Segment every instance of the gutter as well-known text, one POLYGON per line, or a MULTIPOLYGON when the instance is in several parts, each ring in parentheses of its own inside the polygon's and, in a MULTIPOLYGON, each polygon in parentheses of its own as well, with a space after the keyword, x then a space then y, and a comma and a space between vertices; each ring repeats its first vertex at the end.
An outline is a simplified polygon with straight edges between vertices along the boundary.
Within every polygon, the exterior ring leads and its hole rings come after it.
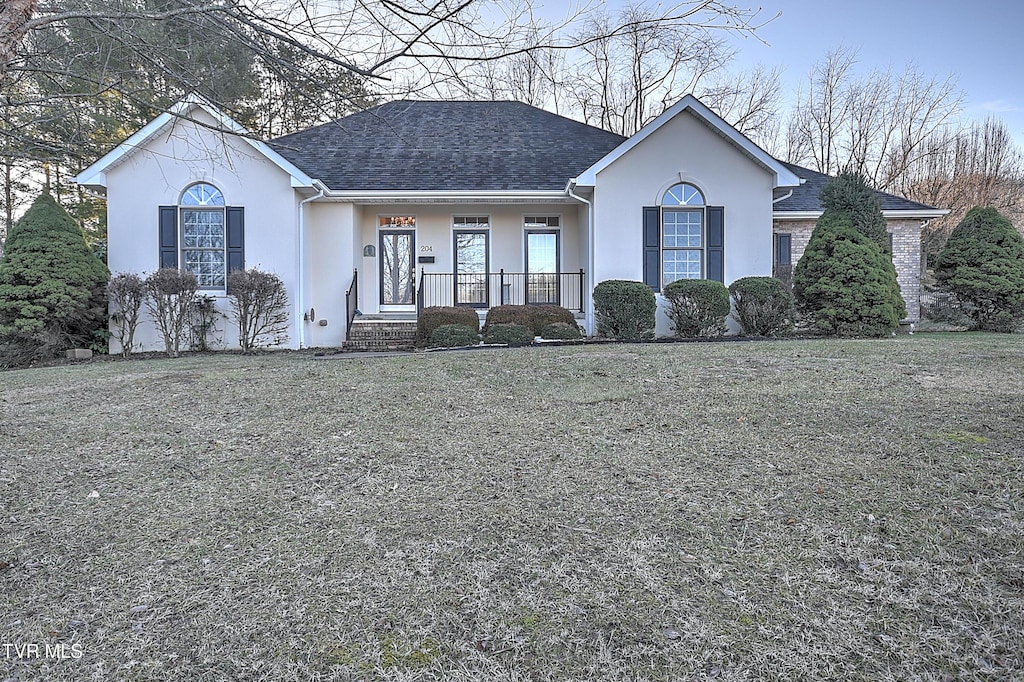
POLYGON ((298 326, 298 347, 302 350, 305 346, 305 328, 303 319, 305 312, 304 306, 305 294, 305 277, 304 273, 305 257, 304 241, 305 225, 305 204, 324 197, 326 188, 319 180, 313 180, 312 185, 318 190, 318 194, 301 201, 298 206, 297 237, 297 274, 298 278, 296 302, 296 322, 298 326))
MULTIPOLYGON (((588 263, 592 284, 597 284, 593 281, 595 276, 595 242, 596 238, 594 206, 592 202, 573 192, 576 185, 577 178, 571 178, 567 183, 564 193, 570 197, 588 206, 589 247, 588 263)), ((593 297, 588 293, 585 310, 585 319, 592 334, 596 334, 596 321, 594 316, 593 297)), ((591 292, 594 287, 589 287, 591 292)))

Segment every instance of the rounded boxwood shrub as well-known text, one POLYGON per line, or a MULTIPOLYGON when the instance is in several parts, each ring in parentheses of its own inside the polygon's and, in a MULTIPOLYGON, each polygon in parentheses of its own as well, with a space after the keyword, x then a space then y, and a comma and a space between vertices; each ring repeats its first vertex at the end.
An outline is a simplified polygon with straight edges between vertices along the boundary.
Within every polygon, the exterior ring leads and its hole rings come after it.
POLYGON ((428 346, 432 348, 450 347, 461 347, 478 345, 479 341, 479 336, 478 331, 469 326, 461 324, 446 324, 440 326, 433 330, 430 337, 428 346))
POLYGON ((563 322, 555 322, 544 326, 540 334, 541 338, 547 340, 573 340, 581 338, 582 335, 578 325, 574 323, 570 324, 563 322))
POLYGON ((671 321, 675 335, 681 338, 710 337, 721 336, 726 330, 725 321, 730 311, 729 291, 722 283, 714 280, 682 279, 668 284, 662 292, 668 303, 667 313, 671 321))
POLYGON ((798 308, 809 317, 813 325, 823 332, 843 336, 889 336, 906 315, 906 308, 900 292, 892 259, 872 240, 854 228, 851 217, 844 213, 827 211, 818 221, 807 247, 794 272, 794 294, 798 308))
POLYGON ((653 338, 656 321, 657 304, 652 289, 642 282, 623 280, 605 280, 596 286, 593 293, 598 336, 634 341, 653 338))
POLYGON ((105 289, 109 276, 108 268, 91 252, 80 228, 69 214, 48 194, 41 194, 13 226, 6 239, 4 256, 0 259, 0 350, 6 357, 5 364, 26 364, 35 360, 51 357, 73 347, 99 347, 106 330, 107 303, 105 289))
POLYGON ((971 210, 953 231, 936 262, 935 275, 941 285, 953 292, 971 318, 975 329, 1002 332, 1013 332, 1024 319, 1024 240, 1009 221, 994 208, 976 208, 971 210))
POLYGON ((488 325, 484 332, 484 342, 488 344, 507 344, 512 346, 533 344, 534 336, 532 330, 527 326, 516 324, 501 323, 501 324, 488 325))
POLYGON ((459 324, 472 328, 475 332, 479 330, 479 318, 476 309, 462 306, 433 306, 422 309, 417 320, 417 344, 422 346, 427 343, 436 329, 442 325, 459 324))
POLYGON ((742 334, 748 336, 774 336, 785 333, 793 327, 794 309, 792 295, 781 280, 771 277, 745 277, 732 282, 728 288, 733 300, 733 315, 740 326, 742 334))
POLYGON ((535 336, 540 335, 546 325, 559 322, 571 325, 575 324, 575 318, 572 312, 560 306, 549 304, 530 304, 528 305, 501 305, 489 309, 485 322, 485 328, 497 324, 517 324, 528 327, 532 330, 535 336))

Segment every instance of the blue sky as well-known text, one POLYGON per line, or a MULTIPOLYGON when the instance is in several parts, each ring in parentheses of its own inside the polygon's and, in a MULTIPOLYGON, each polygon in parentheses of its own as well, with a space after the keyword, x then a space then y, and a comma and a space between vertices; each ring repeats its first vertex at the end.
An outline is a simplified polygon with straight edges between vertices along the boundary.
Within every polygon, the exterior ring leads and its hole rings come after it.
POLYGON ((1019 65, 1024 63, 1024 3, 1019 0, 933 0, 860 0, 856 2, 838 2, 834 0, 761 0, 762 16, 768 18, 781 11, 783 15, 757 32, 768 46, 754 39, 736 40, 738 65, 749 66, 760 63, 785 67, 784 82, 793 89, 805 78, 812 65, 832 49, 843 44, 858 51, 859 68, 864 71, 891 66, 900 73, 908 62, 914 63, 923 74, 943 78, 953 73, 964 93, 964 117, 981 119, 990 112, 1002 118, 1019 144, 1024 146, 1024 69, 1019 65))

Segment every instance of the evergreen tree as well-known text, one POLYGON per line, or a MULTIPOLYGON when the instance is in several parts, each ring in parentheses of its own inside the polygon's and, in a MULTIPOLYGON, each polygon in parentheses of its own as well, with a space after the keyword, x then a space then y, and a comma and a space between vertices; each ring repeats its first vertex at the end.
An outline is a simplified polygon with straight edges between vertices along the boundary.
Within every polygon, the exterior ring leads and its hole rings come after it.
POLYGON ((978 207, 971 210, 952 232, 936 263, 935 273, 938 280, 956 294, 974 320, 976 329, 1004 332, 1013 332, 1024 319, 1024 239, 1008 220, 995 209, 978 207))
POLYGON ((106 309, 105 286, 110 274, 106 266, 95 257, 85 242, 82 231, 68 213, 47 193, 39 196, 7 235, 4 257, 0 261, 0 345, 7 362, 19 364, 51 356, 67 348, 88 345, 96 340, 96 332, 104 329, 106 309))
POLYGON ((890 259, 875 242, 856 229, 849 214, 829 210, 819 219, 806 249, 794 271, 794 293, 799 309, 809 316, 815 326, 823 332, 845 336, 883 336, 891 334, 906 315, 906 305, 900 294, 894 267, 890 259))
POLYGON ((862 175, 854 173, 843 173, 828 182, 819 192, 819 199, 826 213, 831 211, 845 213, 850 217, 854 229, 876 242, 883 251, 890 252, 886 220, 881 211, 880 199, 862 175))

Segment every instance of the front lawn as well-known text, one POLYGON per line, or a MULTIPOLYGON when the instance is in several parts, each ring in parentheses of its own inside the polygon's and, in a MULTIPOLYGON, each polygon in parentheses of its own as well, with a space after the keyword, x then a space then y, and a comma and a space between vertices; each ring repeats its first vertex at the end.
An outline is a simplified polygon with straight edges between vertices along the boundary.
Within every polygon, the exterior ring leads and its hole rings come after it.
POLYGON ((0 373, 0 645, 0 679, 35 680, 626 680, 1003 680, 1024 678, 1024 344, 1020 336, 960 335, 906 336, 891 340, 569 346, 325 361, 294 353, 101 363, 0 373))

